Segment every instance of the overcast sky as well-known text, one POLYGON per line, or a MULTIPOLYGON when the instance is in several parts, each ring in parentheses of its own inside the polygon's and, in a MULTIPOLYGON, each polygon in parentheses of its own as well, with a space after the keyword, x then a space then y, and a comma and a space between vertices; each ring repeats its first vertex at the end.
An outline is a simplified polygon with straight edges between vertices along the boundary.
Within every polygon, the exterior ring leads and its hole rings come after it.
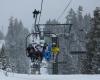
MULTIPOLYGON (((7 28, 8 26, 9 18, 12 16, 19 19, 20 21, 21 19, 25 27, 29 27, 29 28, 33 26, 31 25, 35 22, 34 21, 32 17, 33 16, 32 13, 34 10, 35 9, 40 9, 41 0, 0 0, 0 28, 1 30, 2 28, 4 32, 6 27, 7 28), (2 27, 3 25, 3 28, 2 27)), ((50 17, 50 19, 54 19, 58 18, 58 17, 62 12, 67 4, 68 4, 68 0, 44 0, 43 6, 43 10, 41 20, 40 24, 41 23, 45 23, 50 17)), ((67 9, 65 14, 61 17, 59 21, 64 22, 64 18, 66 14, 69 10, 71 8, 75 9, 76 10, 80 4, 81 5, 82 5, 84 9, 85 14, 86 13, 90 12, 92 15, 92 13, 96 6, 100 7, 100 0, 73 0, 71 4, 68 9, 67 9)))

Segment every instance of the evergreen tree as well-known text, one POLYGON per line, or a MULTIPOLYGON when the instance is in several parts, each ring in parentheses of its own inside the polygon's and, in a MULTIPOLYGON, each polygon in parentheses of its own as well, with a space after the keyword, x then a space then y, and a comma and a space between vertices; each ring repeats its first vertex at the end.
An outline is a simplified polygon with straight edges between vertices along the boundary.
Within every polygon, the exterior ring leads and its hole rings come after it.
POLYGON ((15 19, 11 18, 10 21, 9 27, 8 28, 8 32, 6 37, 6 41, 7 49, 10 59, 10 62, 15 64, 12 64, 16 67, 16 71, 19 73, 27 73, 28 69, 28 63, 25 53, 25 37, 27 33, 28 35, 28 30, 27 29, 23 27, 23 25, 21 21, 19 23, 17 19, 15 19))
POLYGON ((0 40, 3 40, 4 39, 4 35, 0 29, 0 40))
POLYGON ((78 26, 78 29, 82 29, 84 25, 83 22, 83 17, 82 13, 83 11, 83 7, 81 6, 79 6, 77 13, 78 26))
POLYGON ((84 29, 86 33, 87 34, 90 30, 92 25, 91 24, 91 19, 92 19, 90 15, 91 14, 86 14, 84 17, 84 29))
POLYGON ((99 37, 100 31, 100 15, 99 17, 100 13, 100 10, 96 9, 94 12, 94 23, 95 23, 89 32, 88 35, 87 39, 88 41, 86 46, 87 50, 87 57, 86 55, 87 59, 86 57, 87 62, 88 63, 83 65, 86 66, 86 67, 83 73, 94 74, 100 74, 100 64, 99 66, 100 60, 100 44, 99 46, 100 40, 100 35, 99 37))
POLYGON ((0 58, 1 66, 3 70, 7 70, 6 69, 9 65, 9 57, 7 55, 6 48, 4 44, 3 44, 1 49, 0 50, 0 58))

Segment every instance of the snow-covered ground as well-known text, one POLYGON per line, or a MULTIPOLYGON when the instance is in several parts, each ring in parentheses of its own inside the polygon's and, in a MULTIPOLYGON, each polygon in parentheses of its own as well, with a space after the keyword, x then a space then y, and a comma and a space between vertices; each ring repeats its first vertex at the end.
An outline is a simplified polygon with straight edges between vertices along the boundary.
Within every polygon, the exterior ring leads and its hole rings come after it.
POLYGON ((7 73, 1 70, 0 71, 0 80, 100 80, 100 75, 35 75, 27 74, 23 74, 9 73, 9 72, 6 74, 7 73))
POLYGON ((43 66, 42 64, 40 70, 40 74, 45 75, 43 74, 48 75, 49 74, 48 71, 49 70, 45 67, 48 67, 48 64, 44 58, 42 61, 43 66))

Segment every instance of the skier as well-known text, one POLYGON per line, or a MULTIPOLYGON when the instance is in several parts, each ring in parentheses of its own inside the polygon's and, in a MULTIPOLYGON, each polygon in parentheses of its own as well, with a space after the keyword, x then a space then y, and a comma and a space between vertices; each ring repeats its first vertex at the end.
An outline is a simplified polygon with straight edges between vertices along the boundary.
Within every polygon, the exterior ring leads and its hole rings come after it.
POLYGON ((48 61, 50 61, 51 57, 51 45, 49 44, 50 45, 44 44, 43 54, 45 59, 48 61))
POLYGON ((60 50, 56 43, 54 43, 53 42, 52 47, 53 59, 54 64, 55 63, 59 52, 60 50))

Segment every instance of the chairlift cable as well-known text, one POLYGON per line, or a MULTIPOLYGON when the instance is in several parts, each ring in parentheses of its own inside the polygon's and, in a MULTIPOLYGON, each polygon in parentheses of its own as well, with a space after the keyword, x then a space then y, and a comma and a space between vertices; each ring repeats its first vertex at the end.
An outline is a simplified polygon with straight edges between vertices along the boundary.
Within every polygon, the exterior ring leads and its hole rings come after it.
POLYGON ((38 24, 39 24, 41 17, 41 15, 43 7, 43 0, 41 1, 41 5, 40 14, 38 24))
MULTIPOLYGON (((69 1, 69 2, 61 14, 57 19, 57 22, 59 20, 68 8, 70 5, 72 1, 72 0, 69 1)), ((67 0, 67 1, 68 1, 69 0, 67 0)))

